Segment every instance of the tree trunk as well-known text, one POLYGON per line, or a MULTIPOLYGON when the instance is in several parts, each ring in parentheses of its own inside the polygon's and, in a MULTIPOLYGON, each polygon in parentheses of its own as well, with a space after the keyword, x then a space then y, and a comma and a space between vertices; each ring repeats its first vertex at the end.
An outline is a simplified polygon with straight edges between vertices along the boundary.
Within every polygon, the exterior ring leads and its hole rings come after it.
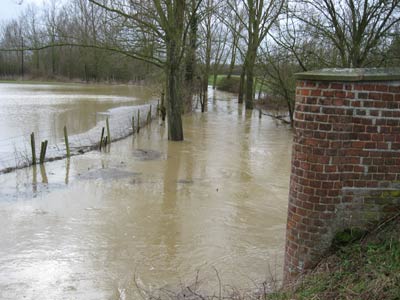
POLYGON ((236 48, 234 45, 234 48, 232 50, 232 55, 230 64, 228 72, 227 78, 230 79, 233 72, 234 66, 235 68, 236 54, 236 48))
MULTIPOLYGON (((165 38, 164 40, 166 44, 166 55, 167 59, 165 64, 166 80, 166 98, 167 106, 168 128, 168 139, 174 141, 183 141, 183 129, 181 116, 182 112, 183 93, 182 92, 184 75, 182 71, 182 59, 181 52, 183 49, 182 40, 184 28, 185 8, 185 0, 176 0, 169 3, 169 8, 168 10, 171 15, 167 15, 166 22, 163 26, 166 30, 165 38)), ((160 13, 165 13, 161 11, 160 13)))
POLYGON ((236 61, 237 45, 237 39, 236 32, 234 38, 233 43, 231 57, 230 65, 229 68, 227 78, 230 79, 233 72, 233 70, 235 66, 236 61))
POLYGON ((289 114, 291 128, 292 127, 294 126, 294 122, 293 109, 292 104, 290 100, 290 99, 285 100, 287 101, 287 106, 289 114))
POLYGON ((196 7, 196 2, 193 0, 191 2, 192 18, 190 23, 189 42, 189 46, 187 52, 186 58, 185 75, 185 84, 184 91, 185 89, 184 104, 184 108, 185 112, 191 112, 193 109, 194 82, 194 77, 196 70, 196 52, 197 42, 198 20, 195 9, 196 7))
POLYGON ((245 65, 243 65, 240 77, 239 87, 238 96, 238 103, 243 103, 244 86, 245 80, 246 69, 245 65))
POLYGON ((246 73, 246 81, 245 100, 245 105, 246 109, 253 109, 253 99, 254 91, 253 93, 254 87, 254 77, 253 70, 249 68, 246 73))
POLYGON ((179 77, 179 73, 173 65, 167 66, 168 77, 167 82, 168 82, 167 89, 167 104, 168 126, 168 134, 169 140, 175 141, 179 141, 183 140, 183 132, 181 114, 182 110, 181 105, 181 90, 179 77))
POLYGON ((256 49, 252 49, 250 46, 249 48, 246 59, 246 78, 245 99, 245 105, 246 109, 253 109, 254 87, 254 70, 256 55, 256 49))
POLYGON ((216 70, 214 70, 213 79, 213 83, 212 87, 214 91, 216 89, 217 79, 217 75, 218 77, 216 70))

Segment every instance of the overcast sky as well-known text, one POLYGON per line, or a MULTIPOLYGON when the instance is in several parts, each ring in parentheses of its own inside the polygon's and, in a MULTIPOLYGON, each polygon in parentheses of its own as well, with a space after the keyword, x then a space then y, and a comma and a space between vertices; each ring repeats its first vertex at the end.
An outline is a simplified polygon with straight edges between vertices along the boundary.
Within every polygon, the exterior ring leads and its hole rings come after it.
POLYGON ((40 6, 43 2, 43 0, 0 0, 0 21, 2 21, 13 18, 17 17, 27 6, 30 3, 35 3, 40 6), (17 4, 20 3, 22 4, 17 4))

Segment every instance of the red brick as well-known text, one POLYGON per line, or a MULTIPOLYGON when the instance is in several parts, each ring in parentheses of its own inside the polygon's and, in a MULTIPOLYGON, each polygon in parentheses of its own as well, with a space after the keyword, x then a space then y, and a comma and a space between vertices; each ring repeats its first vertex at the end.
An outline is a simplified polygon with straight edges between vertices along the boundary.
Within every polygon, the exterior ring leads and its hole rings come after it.
POLYGON ((335 91, 334 94, 335 97, 341 98, 345 98, 346 96, 346 92, 344 91, 335 91))
POLYGON ((385 107, 390 108, 388 107, 392 105, 386 105, 385 102, 381 101, 377 101, 375 102, 374 103, 374 107, 377 108, 387 108, 385 107))
POLYGON ((321 96, 322 93, 320 89, 315 89, 317 90, 311 90, 311 91, 310 95, 313 96, 321 96))
POLYGON ((392 93, 400 93, 400 86, 389 86, 389 92, 392 93))
POLYGON ((331 131, 332 129, 332 125, 330 124, 319 124, 319 130, 324 131, 331 131))
POLYGON ((310 94, 310 90, 308 89, 301 89, 300 91, 300 95, 307 96, 311 95, 310 94))
POLYGON ((379 93, 370 92, 369 95, 369 99, 377 100, 381 100, 382 99, 382 95, 383 94, 379 93))
POLYGON ((324 168, 325 168, 325 172, 329 172, 329 173, 333 172, 337 172, 337 166, 333 165, 325 165, 324 168))
MULTIPOLYGON (((315 117, 315 121, 317 122, 326 123, 328 120, 328 115, 316 115, 315 117)), ((318 123, 317 126, 318 128, 318 123)))
POLYGON ((382 94, 382 100, 385 101, 393 101, 394 99, 394 95, 392 94, 382 94))
POLYGON ((318 84, 318 88, 322 89, 326 89, 329 88, 329 83, 325 82, 321 82, 318 84))
POLYGON ((342 90, 343 88, 343 84, 339 83, 331 83, 330 87, 331 89, 342 90))
POLYGON ((388 86, 386 85, 376 85, 375 89, 376 91, 387 92, 388 90, 388 86))
POLYGON ((344 104, 344 100, 342 99, 334 99, 332 102, 333 105, 336 106, 343 106, 344 104))
POLYGON ((334 96, 334 92, 332 91, 323 91, 322 94, 324 97, 333 97, 334 96))
POLYGON ((375 85, 371 84, 364 84, 362 87, 363 90, 371 91, 375 91, 375 85))

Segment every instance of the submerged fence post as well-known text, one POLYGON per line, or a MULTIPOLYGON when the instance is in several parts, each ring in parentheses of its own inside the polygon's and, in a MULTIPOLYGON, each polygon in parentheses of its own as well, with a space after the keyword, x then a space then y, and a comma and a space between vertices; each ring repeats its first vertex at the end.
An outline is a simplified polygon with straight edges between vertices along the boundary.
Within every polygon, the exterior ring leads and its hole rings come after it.
POLYGON ((39 163, 42 164, 42 160, 44 147, 44 143, 42 140, 41 145, 40 152, 39 163))
POLYGON ((48 140, 45 140, 45 145, 43 158, 43 162, 44 162, 47 150, 48 142, 48 140))
POLYGON ((263 110, 259 109, 259 119, 263 118, 262 117, 262 111, 263 110))
POLYGON ((102 131, 99 145, 99 150, 101 151, 102 146, 103 142, 104 133, 105 129, 106 128, 102 127, 102 131))
POLYGON ((109 121, 108 116, 106 120, 107 134, 108 144, 111 144, 111 137, 110 132, 109 121))
POLYGON ((156 115, 158 118, 160 114, 160 100, 157 100, 157 104, 156 115))
POLYGON ((32 159, 32 164, 35 165, 36 163, 36 158, 35 147, 35 143, 34 132, 32 132, 31 135, 31 143, 32 159))
POLYGON ((164 103, 165 105, 164 101, 165 103, 164 99, 165 101, 165 95, 163 91, 161 94, 161 105, 160 109, 162 121, 164 122, 166 117, 166 109, 164 103))
POLYGON ((140 109, 138 109, 137 125, 137 133, 139 133, 140 129, 140 109))
POLYGON ((132 126, 132 131, 135 132, 135 125, 134 120, 135 122, 134 117, 132 114, 132 122, 131 120, 132 126))
POLYGON ((40 160, 40 164, 43 164, 45 159, 47 147, 48 141, 46 140, 41 143, 40 160))
POLYGON ((64 137, 66 148, 66 152, 68 159, 70 156, 70 152, 69 143, 67 131, 67 128, 68 127, 64 126, 64 137))
POLYGON ((151 104, 150 106, 147 117, 147 123, 150 123, 151 121, 152 106, 151 104))

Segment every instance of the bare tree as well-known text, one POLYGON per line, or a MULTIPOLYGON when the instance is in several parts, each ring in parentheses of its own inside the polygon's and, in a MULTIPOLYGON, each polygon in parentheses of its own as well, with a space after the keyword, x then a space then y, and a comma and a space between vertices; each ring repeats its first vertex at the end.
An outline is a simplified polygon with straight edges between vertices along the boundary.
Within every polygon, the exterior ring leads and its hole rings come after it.
MULTIPOLYGON (((183 132, 181 116, 182 110, 183 95, 182 91, 183 85, 183 60, 187 44, 186 42, 190 29, 190 25, 202 0, 196 0, 193 10, 186 9, 191 5, 187 0, 175 0, 129 1, 129 5, 124 1, 106 1, 88 0, 92 3, 114 14, 119 18, 118 22, 124 25, 121 31, 124 37, 128 33, 133 31, 145 34, 150 34, 154 42, 154 49, 150 52, 136 51, 132 54, 138 58, 158 66, 164 68, 166 80, 166 92, 168 123, 168 133, 169 139, 176 141, 183 140, 183 132)), ((132 35, 133 40, 126 41, 131 45, 138 46, 137 34, 132 35)))
POLYGON ((295 79, 294 74, 302 70, 292 53, 277 45, 269 47, 263 47, 259 63, 260 67, 264 71, 266 79, 264 82, 268 89, 271 97, 276 98, 273 100, 277 101, 281 100, 285 103, 288 111, 291 125, 293 126, 293 118, 295 99, 295 79))
POLYGON ((290 7, 293 17, 307 25, 307 34, 318 36, 330 42, 332 46, 338 51, 339 63, 341 67, 363 67, 371 64, 369 57, 372 52, 377 51, 382 44, 384 39, 389 38, 396 25, 400 20, 400 0, 305 0, 291 3, 290 7))
POLYGON ((247 48, 246 50, 244 66, 246 77, 246 82, 245 97, 246 109, 253 109, 254 91, 254 72, 258 48, 280 15, 284 4, 284 0, 271 0, 267 1, 261 0, 230 0, 228 3, 239 19, 240 19, 243 26, 247 31, 246 44, 247 48), (240 11, 244 10, 245 14, 245 18, 242 17, 240 11))
MULTIPOLYGON (((231 46, 231 57, 227 76, 228 80, 230 78, 233 72, 237 59, 237 52, 239 48, 239 41, 241 37, 241 33, 243 29, 243 25, 240 21, 244 17, 239 14, 241 17, 239 18, 234 12, 230 11, 229 13, 231 22, 228 23, 231 24, 227 27, 230 29, 231 38, 230 36, 231 46)), ((225 14, 227 13, 226 11, 225 14)))
POLYGON ((202 20, 200 24, 200 33, 202 42, 200 49, 200 58, 202 59, 201 78, 201 93, 200 97, 201 107, 201 111, 205 112, 207 108, 208 94, 208 80, 210 73, 211 68, 213 29, 217 20, 215 12, 216 8, 215 1, 213 0, 206 0, 203 4, 203 8, 204 14, 202 20))
POLYGON ((213 77, 212 84, 213 89, 217 88, 216 87, 217 81, 217 77, 221 69, 225 65, 229 55, 229 51, 227 45, 229 36, 227 28, 225 27, 223 23, 217 23, 213 30, 212 37, 212 46, 211 50, 212 64, 213 65, 212 72, 213 77))

